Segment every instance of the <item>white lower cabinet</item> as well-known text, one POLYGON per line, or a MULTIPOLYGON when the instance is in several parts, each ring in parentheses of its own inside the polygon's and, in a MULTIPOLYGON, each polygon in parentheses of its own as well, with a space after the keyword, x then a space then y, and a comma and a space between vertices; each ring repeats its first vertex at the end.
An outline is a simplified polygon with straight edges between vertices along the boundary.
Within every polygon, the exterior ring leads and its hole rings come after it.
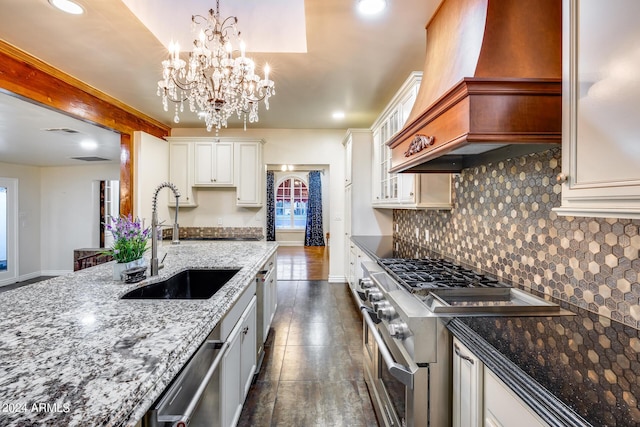
POLYGON ((222 361, 221 384, 222 414, 221 418, 223 427, 235 426, 240 416, 243 404, 250 387, 256 366, 256 300, 255 295, 227 338, 229 345, 222 361))
POLYGON ((486 427, 508 427, 512 426, 525 427, 545 427, 549 425, 542 420, 517 396, 513 393, 507 385, 503 382, 491 371, 485 367, 484 372, 484 421, 486 427))
POLYGON ((483 416, 483 363, 458 340, 454 337, 453 344, 454 349, 453 356, 453 412, 452 417, 453 423, 453 427, 481 427, 483 416))
POLYGON ((453 344, 453 362, 452 413, 453 427, 549 427, 546 423, 520 398, 501 380, 474 355, 467 347, 454 337, 453 344))

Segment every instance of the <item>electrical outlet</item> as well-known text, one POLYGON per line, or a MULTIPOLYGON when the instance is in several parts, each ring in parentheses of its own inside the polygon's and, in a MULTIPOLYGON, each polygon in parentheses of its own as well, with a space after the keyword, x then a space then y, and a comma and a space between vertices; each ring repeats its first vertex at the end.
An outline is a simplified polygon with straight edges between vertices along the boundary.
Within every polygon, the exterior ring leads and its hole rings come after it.
POLYGON ((430 237, 429 230, 425 230, 425 241, 428 242, 430 241, 430 237))
POLYGON ((418 227, 416 227, 415 230, 415 234, 417 239, 419 239, 420 235, 420 231, 418 227))
POLYGON ((395 232, 398 233, 399 231, 399 225, 397 222, 395 225, 395 232))
POLYGON ((218 226, 222 226, 223 224, 223 219, 219 217, 217 221, 218 226))

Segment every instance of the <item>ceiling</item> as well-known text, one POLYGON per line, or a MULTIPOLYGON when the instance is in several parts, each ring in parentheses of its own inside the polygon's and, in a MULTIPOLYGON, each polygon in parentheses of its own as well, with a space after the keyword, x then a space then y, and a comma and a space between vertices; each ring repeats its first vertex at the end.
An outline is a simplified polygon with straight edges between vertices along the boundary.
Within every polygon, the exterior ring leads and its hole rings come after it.
MULTIPOLYGON (((272 69, 270 76, 275 82, 276 95, 270 99, 270 111, 260 106, 260 122, 247 126, 258 128, 342 129, 369 127, 412 70, 422 70, 426 45, 425 26, 441 0, 388 0, 388 7, 381 16, 364 18, 357 14, 353 0, 221 0, 221 15, 233 14, 238 17, 238 27, 247 42, 247 55, 253 58, 258 66, 268 62, 272 69), (343 120, 332 119, 332 113, 338 109, 346 112, 343 120), (252 39, 257 48, 261 52, 252 52, 252 39), (288 37, 296 43, 283 43, 288 37), (269 4, 268 10, 257 8, 269 4), (303 12, 306 20, 300 23, 303 12), (303 39, 306 32, 306 47, 303 39)), ((45 0, 0 0, 0 38, 49 64, 146 114, 172 127, 205 127, 194 113, 184 112, 178 125, 172 122, 173 111, 164 112, 155 88, 161 76, 161 62, 168 54, 164 44, 176 34, 188 33, 191 14, 204 14, 216 5, 214 1, 192 0, 178 2, 169 0, 78 0, 87 13, 80 16, 68 15, 55 9, 45 0), (156 36, 142 21, 154 29, 156 36)), ((47 127, 76 127, 80 125, 43 124, 49 109, 36 114, 30 103, 25 108, 33 114, 31 124, 28 115, 3 95, 0 99, 0 161, 14 162, 2 148, 17 138, 25 138, 24 129, 16 130, 11 127, 25 127, 31 130, 29 137, 51 147, 47 140, 54 134, 34 131, 47 127), (13 120, 13 114, 20 115, 20 120, 13 120)), ((242 122, 232 121, 229 127, 242 127, 242 122)))

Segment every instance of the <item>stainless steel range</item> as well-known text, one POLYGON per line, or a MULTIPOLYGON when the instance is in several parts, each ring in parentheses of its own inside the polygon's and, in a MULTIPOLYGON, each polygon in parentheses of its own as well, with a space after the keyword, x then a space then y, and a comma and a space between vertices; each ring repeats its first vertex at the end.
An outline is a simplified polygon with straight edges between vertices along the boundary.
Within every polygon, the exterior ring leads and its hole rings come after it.
POLYGON ((356 293, 360 298, 363 315, 363 341, 365 377, 379 421, 385 426, 442 427, 451 425, 451 337, 445 326, 452 315, 508 315, 525 313, 528 308, 540 313, 557 314, 557 305, 512 288, 496 279, 476 273, 444 260, 436 259, 408 260, 407 259, 379 259, 379 264, 363 262, 363 276, 356 293))

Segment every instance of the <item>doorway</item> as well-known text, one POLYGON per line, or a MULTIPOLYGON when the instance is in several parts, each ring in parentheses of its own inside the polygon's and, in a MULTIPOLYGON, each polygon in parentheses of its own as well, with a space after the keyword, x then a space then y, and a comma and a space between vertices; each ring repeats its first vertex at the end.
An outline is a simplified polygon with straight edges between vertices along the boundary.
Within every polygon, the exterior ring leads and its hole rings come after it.
POLYGON ((17 192, 18 186, 17 179, 9 178, 0 178, 0 286, 11 284, 17 281, 18 265, 17 238, 17 221, 18 203, 17 192))

